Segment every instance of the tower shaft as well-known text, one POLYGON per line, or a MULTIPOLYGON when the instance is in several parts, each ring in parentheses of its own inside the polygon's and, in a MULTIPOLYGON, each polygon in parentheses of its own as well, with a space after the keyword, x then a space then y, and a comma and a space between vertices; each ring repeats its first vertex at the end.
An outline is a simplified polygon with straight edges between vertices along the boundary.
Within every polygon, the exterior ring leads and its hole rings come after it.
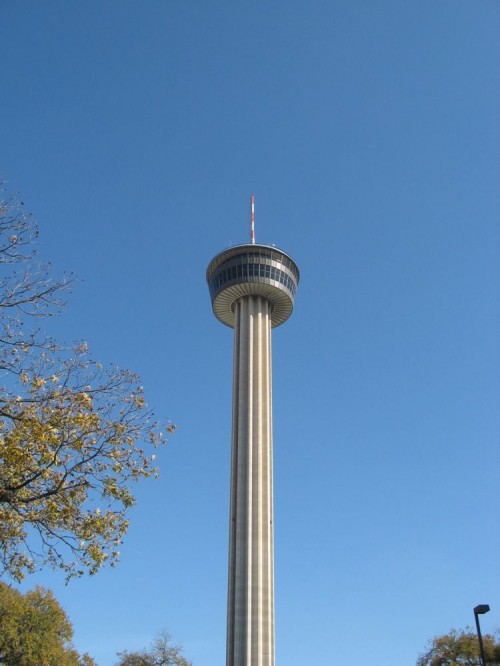
POLYGON ((232 429, 227 646, 227 666, 275 666, 274 599, 273 492, 271 358, 271 329, 284 323, 291 315, 299 279, 298 267, 289 255, 273 246, 255 244, 253 236, 252 243, 228 248, 214 257, 208 266, 206 275, 214 314, 220 321, 234 330, 233 420, 232 429))
POLYGON ((247 295, 234 302, 234 355, 230 522, 227 646, 227 666, 274 666, 274 594, 272 432, 271 349, 271 326, 272 304, 262 295, 247 295))

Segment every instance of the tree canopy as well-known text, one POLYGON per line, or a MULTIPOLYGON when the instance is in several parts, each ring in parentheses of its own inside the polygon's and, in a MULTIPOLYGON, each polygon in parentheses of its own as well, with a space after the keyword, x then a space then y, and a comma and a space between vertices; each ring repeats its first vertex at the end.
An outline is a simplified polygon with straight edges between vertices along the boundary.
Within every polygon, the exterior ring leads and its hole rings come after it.
POLYGON ((52 595, 51 591, 40 587, 23 594, 4 583, 0 582, 0 663, 9 666, 96 666, 94 660, 87 654, 81 655, 72 647, 73 630, 67 615, 52 595))
MULTIPOLYGON (((135 374, 114 366, 105 367, 93 359, 86 343, 82 342, 67 347, 46 336, 41 327, 42 319, 59 313, 64 304, 63 297, 72 281, 72 276, 52 279, 49 266, 38 263, 34 244, 38 233, 37 226, 15 195, 0 201, 0 369, 2 379, 0 389, 0 575, 6 574, 19 581, 28 573, 46 564, 64 571, 68 580, 87 571, 93 575, 106 561, 114 566, 119 555, 119 548, 128 526, 127 511, 135 501, 130 484, 145 477, 158 475, 152 451, 165 437, 145 402, 139 379, 135 374)), ((174 426, 168 426, 164 432, 171 432, 174 426)))
MULTIPOLYGON (((481 666, 479 645, 477 634, 468 627, 464 630, 453 629, 447 634, 436 636, 431 642, 428 650, 417 659, 417 666, 481 666)), ((500 663, 500 643, 490 634, 482 635, 486 663, 500 663)))
POLYGON ((150 648, 134 652, 125 651, 117 654, 120 659, 116 666, 192 666, 192 663, 187 660, 182 654, 182 647, 179 645, 174 645, 168 632, 163 631, 155 638, 150 648))

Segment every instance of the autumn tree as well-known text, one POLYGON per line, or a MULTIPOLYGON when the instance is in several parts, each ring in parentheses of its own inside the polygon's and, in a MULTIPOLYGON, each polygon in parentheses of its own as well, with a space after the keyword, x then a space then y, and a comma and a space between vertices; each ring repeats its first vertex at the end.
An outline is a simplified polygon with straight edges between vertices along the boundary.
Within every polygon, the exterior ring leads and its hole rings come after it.
MULTIPOLYGON (((470 628, 458 631, 453 629, 447 634, 436 636, 432 641, 427 652, 421 655, 417 661, 417 666, 481 666, 480 653, 477 635, 470 628)), ((500 663, 500 644, 491 634, 484 634, 483 640, 486 663, 500 663)))
POLYGON ((42 565, 63 569, 68 580, 87 571, 93 575, 106 561, 114 566, 119 555, 119 548, 128 526, 127 511, 135 502, 130 484, 144 477, 157 476, 153 450, 164 438, 144 400, 143 391, 137 376, 114 366, 106 367, 94 361, 86 344, 80 343, 68 348, 45 335, 41 326, 43 318, 58 314, 64 305, 63 298, 72 280, 70 275, 57 280, 50 276, 50 267, 38 264, 35 247, 38 228, 15 195, 0 201, 0 573, 19 580, 42 565))
POLYGON ((0 582, 0 663, 9 666, 96 666, 94 661, 88 654, 80 655, 72 646, 73 629, 66 614, 49 590, 40 587, 23 594, 4 583, 0 582))
POLYGON ((182 646, 173 644, 171 637, 165 630, 155 638, 150 648, 135 652, 131 652, 125 651, 117 654, 120 659, 116 666, 192 666, 192 663, 187 660, 182 654, 182 646))

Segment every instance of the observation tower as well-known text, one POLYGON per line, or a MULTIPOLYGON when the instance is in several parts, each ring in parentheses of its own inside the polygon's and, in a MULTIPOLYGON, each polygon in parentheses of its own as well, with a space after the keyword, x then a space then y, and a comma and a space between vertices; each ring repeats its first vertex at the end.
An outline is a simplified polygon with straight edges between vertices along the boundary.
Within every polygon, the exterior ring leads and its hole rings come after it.
POLYGON ((271 352, 271 329, 284 323, 291 315, 300 272, 293 260, 284 252, 274 247, 255 243, 254 222, 254 194, 251 200, 251 243, 231 247, 216 255, 209 264, 206 275, 214 314, 222 323, 234 329, 234 354, 229 547, 226 666, 275 666, 274 609, 273 489, 271 352))

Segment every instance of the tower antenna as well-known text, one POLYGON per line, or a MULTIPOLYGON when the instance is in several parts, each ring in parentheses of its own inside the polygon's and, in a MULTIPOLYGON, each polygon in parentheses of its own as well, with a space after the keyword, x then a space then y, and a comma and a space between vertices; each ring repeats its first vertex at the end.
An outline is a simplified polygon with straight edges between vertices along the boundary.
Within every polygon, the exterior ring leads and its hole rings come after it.
POLYGON ((250 228, 251 244, 255 244, 255 196, 252 192, 251 197, 250 204, 250 228))

